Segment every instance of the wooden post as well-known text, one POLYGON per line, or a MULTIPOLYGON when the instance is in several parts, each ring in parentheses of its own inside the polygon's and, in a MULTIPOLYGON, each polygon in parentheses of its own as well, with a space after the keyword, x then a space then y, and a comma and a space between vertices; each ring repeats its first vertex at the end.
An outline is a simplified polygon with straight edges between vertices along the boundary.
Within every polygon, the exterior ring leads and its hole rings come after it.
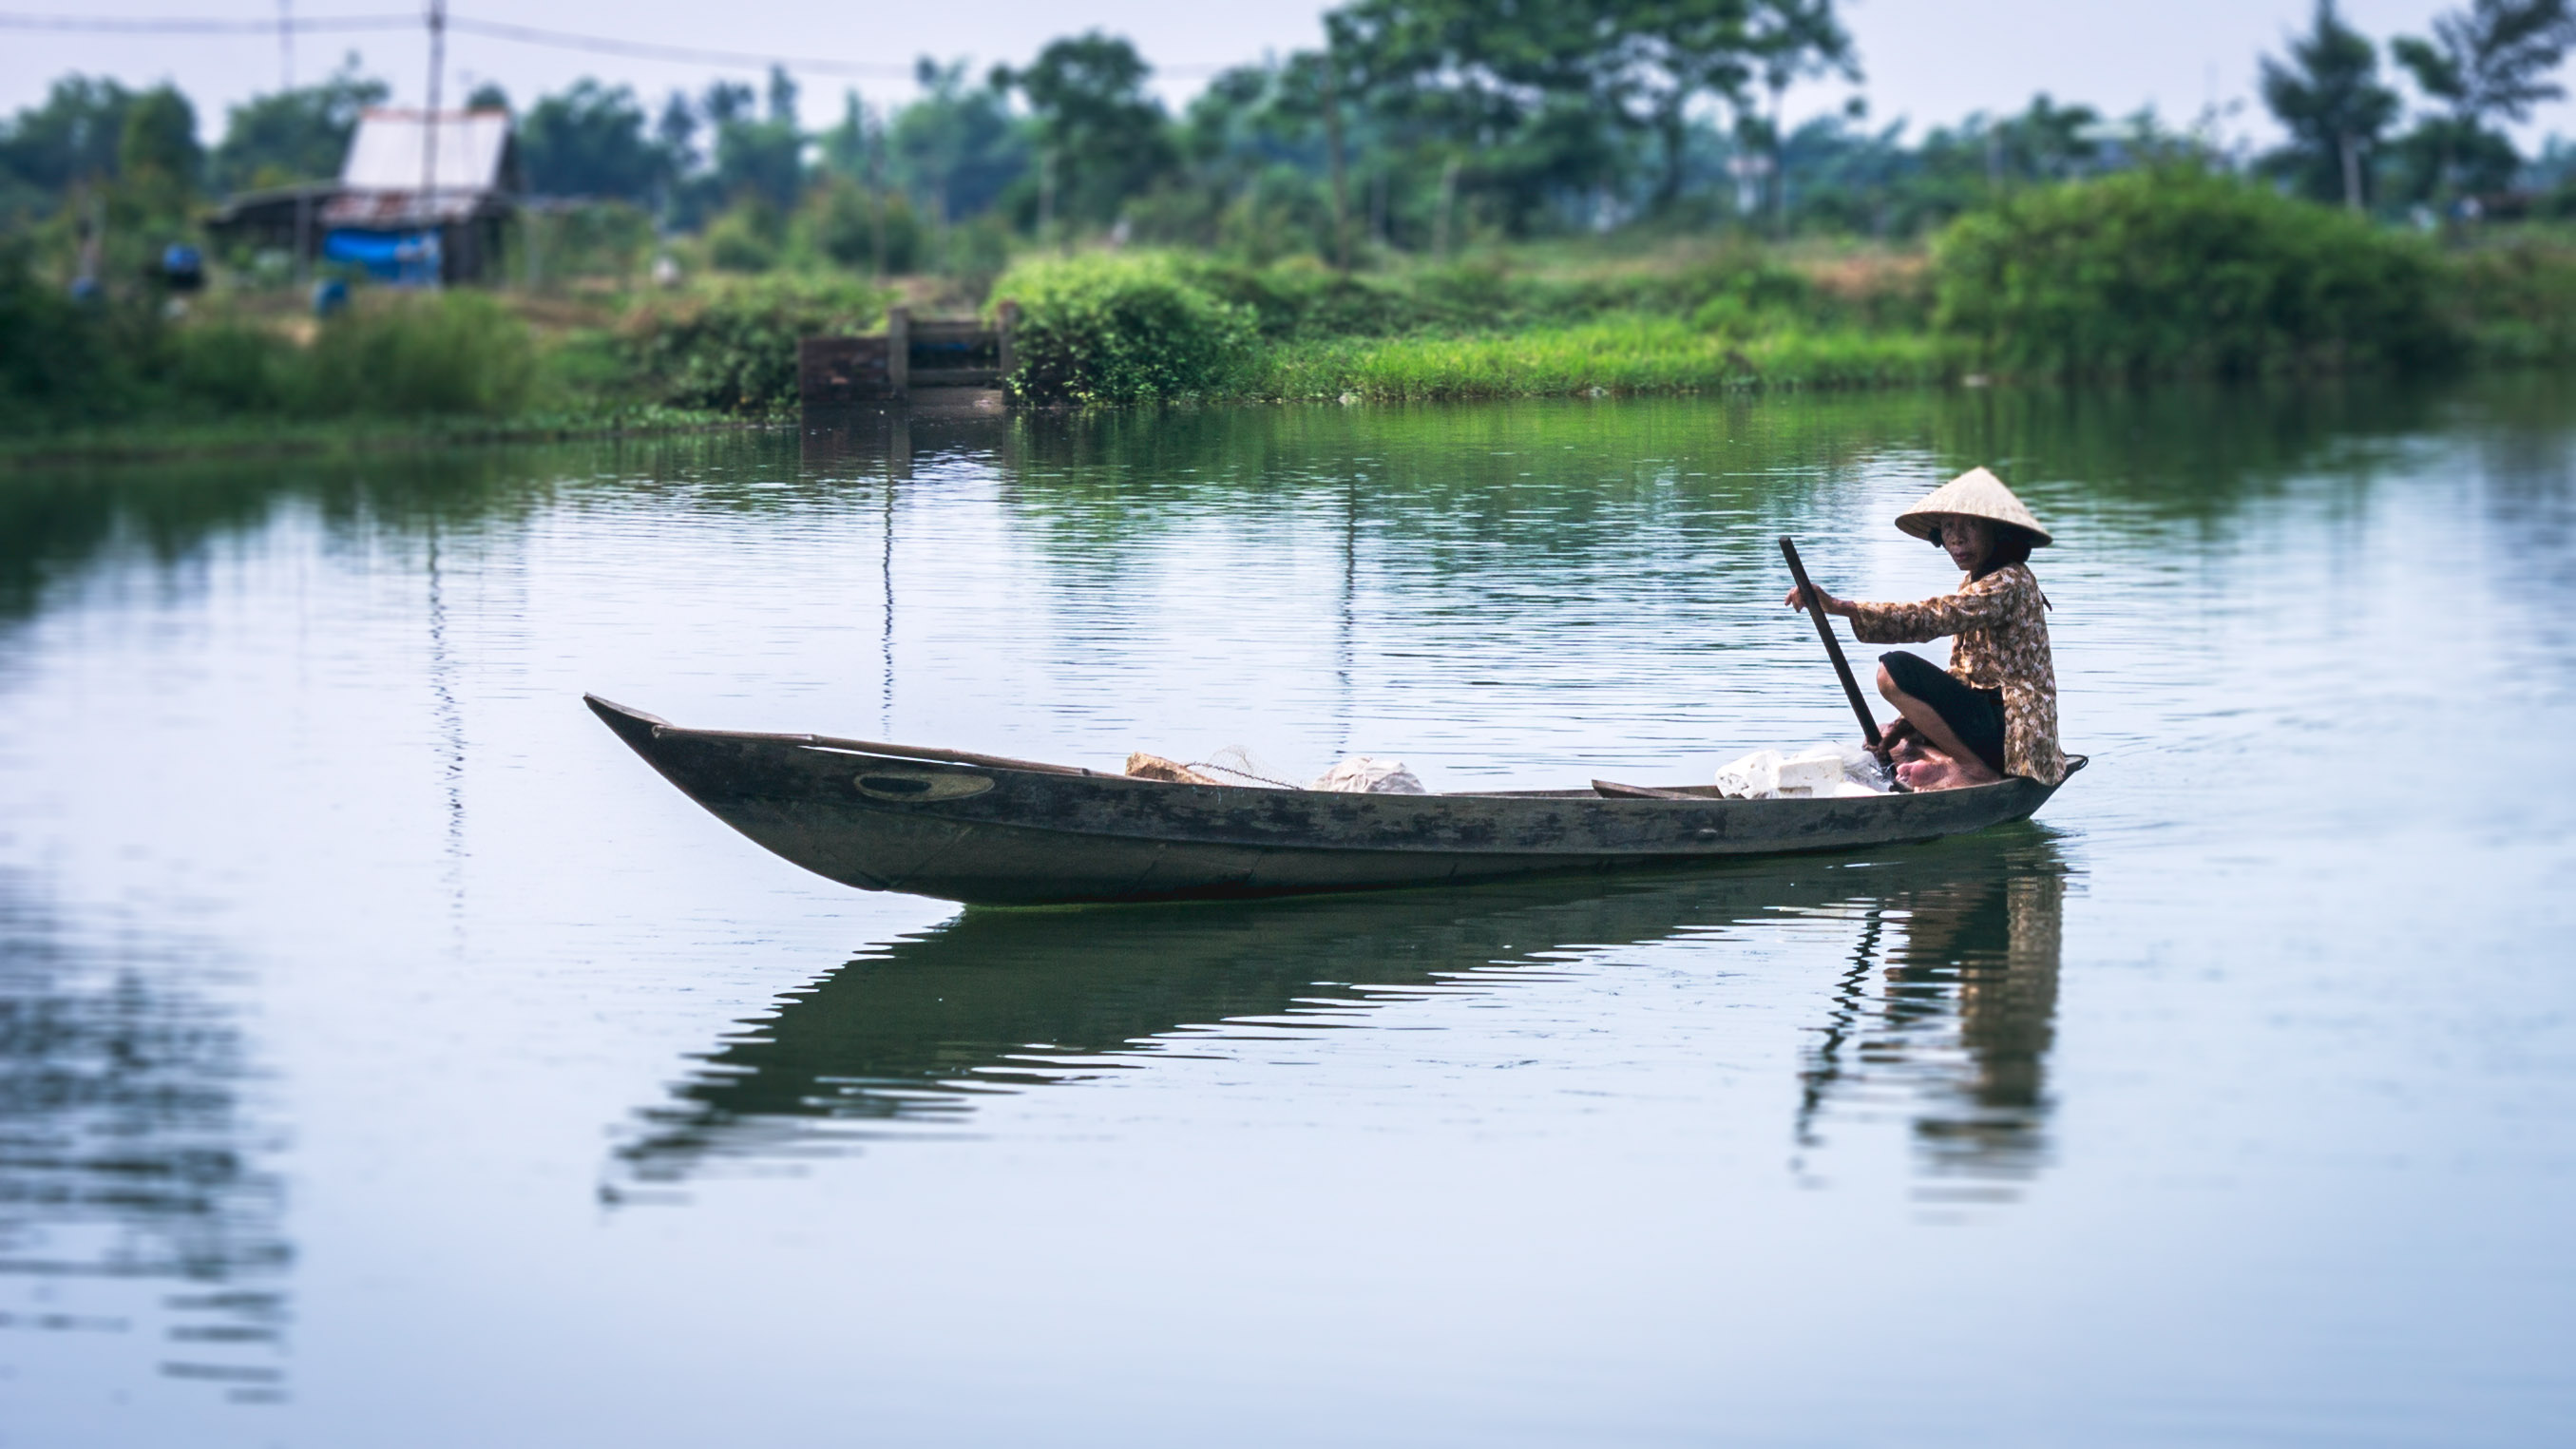
POLYGON ((1005 299, 997 307, 997 359, 1001 382, 1006 386, 1015 367, 1015 335, 1020 315, 1020 306, 1015 300, 1005 299))
POLYGON ((889 392, 898 399, 908 397, 910 343, 908 306, 890 306, 887 315, 887 357, 886 364, 889 392))

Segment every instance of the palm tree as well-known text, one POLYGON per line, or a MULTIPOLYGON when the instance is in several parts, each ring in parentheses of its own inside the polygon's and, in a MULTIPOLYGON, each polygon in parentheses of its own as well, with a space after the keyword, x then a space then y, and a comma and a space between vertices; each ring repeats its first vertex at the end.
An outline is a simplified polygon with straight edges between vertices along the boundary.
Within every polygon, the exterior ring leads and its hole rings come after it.
POLYGON ((2378 81, 2378 54, 2372 41, 2343 22, 2332 0, 2318 0, 2310 32, 2288 41, 2288 59, 2262 58, 2260 88, 2266 105, 2292 136, 2292 143, 2266 160, 2273 170, 2292 176, 2303 192, 2321 201, 2340 197, 2355 212, 2365 207, 2364 181, 2367 155, 2399 112, 2399 96, 2378 81))

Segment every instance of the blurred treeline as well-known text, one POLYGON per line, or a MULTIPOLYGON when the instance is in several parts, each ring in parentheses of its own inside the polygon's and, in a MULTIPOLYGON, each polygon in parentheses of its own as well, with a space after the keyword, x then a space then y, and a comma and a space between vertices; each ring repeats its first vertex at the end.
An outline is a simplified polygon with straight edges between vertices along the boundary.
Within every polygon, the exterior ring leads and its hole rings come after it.
MULTIPOLYGON (((900 274, 937 266, 995 269, 1012 239, 1104 232, 1260 260, 1298 252, 1344 262, 1370 248, 1436 254, 1475 242, 1676 226, 1749 225, 1768 233, 1916 238, 2007 190, 2133 167, 2191 151, 2313 197, 2401 217, 2420 207, 2576 215, 2576 153, 2554 141, 2521 155, 2503 128, 2549 97, 2572 29, 2567 0, 2477 0, 2383 49, 2324 1, 2280 55, 2257 58, 2264 100, 2291 140, 2260 156, 2229 151, 2213 114, 2176 126, 2147 111, 2118 119, 2038 93, 2021 108, 1925 129, 1867 120, 1864 105, 1784 128, 1781 102, 1792 83, 1824 75, 1861 80, 1861 62, 1831 0, 1575 0, 1496 6, 1464 0, 1357 0, 1325 15, 1325 45, 1224 70, 1175 115, 1152 92, 1153 66, 1125 40, 1096 31, 1051 42, 1023 69, 918 62, 915 99, 881 106, 848 92, 839 122, 814 132, 800 125, 794 78, 774 70, 761 88, 727 79, 655 102, 592 78, 517 108, 520 155, 534 196, 632 207, 658 235, 700 237, 709 264, 742 272, 810 259, 900 274)), ((358 111, 389 93, 352 58, 326 80, 232 106, 211 146, 184 95, 74 75, 0 127, 0 221, 21 228, 113 189, 134 220, 157 205, 334 175, 358 111)), ((507 107, 511 98, 486 85, 468 104, 507 107)))
POLYGON ((782 402, 796 334, 869 322, 890 299, 948 311, 986 306, 997 278, 1028 295, 1049 376, 1020 379, 1030 396, 1365 395, 1920 379, 1977 374, 2139 375, 2411 366, 2467 354, 2556 362, 2573 351, 2576 150, 2517 151, 2506 129, 2550 97, 2576 25, 2568 0, 2476 0, 2382 46, 2320 0, 2306 28, 2257 65, 2263 99, 2290 139, 2260 155, 2231 140, 2228 116, 2114 118, 2049 96, 1920 131, 1864 107, 1786 126, 1789 90, 1817 78, 1864 79, 1834 0, 1355 0, 1325 14, 1321 45, 1225 70, 1177 112, 1156 97, 1148 58, 1100 31, 1054 40, 1023 69, 919 61, 912 100, 881 105, 849 92, 835 124, 808 130, 788 73, 653 99, 595 79, 523 103, 485 86, 467 104, 513 108, 527 193, 491 306, 370 298, 324 329, 301 315, 292 258, 212 252, 219 286, 182 322, 150 279, 169 241, 194 241, 213 198, 334 175, 360 110, 388 94, 353 55, 325 80, 232 106, 211 145, 185 96, 72 75, 0 128, 0 336, 16 387, 95 397, 98 418, 154 407, 295 414, 552 407, 768 408, 782 402), (517 385, 368 391, 337 381, 319 337, 337 327, 469 363, 482 347, 517 385), (1519 363, 1447 344, 1549 332, 1519 363), (79 346, 15 340, 90 316, 79 346), (1126 252, 1118 264, 1061 260, 1100 248, 1126 252))

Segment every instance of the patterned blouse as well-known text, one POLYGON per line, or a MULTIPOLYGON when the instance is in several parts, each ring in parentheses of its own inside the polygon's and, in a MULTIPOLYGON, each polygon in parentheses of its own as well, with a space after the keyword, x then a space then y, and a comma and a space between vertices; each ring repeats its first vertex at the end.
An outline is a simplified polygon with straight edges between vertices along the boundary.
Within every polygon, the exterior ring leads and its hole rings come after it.
POLYGON ((1956 636, 1948 672, 1975 688, 2001 690, 2006 727, 2005 770, 2053 786, 2065 779, 2066 762, 2057 737, 2056 691, 2043 595, 2028 565, 2016 564, 1964 582, 1956 592, 1915 603, 1856 603, 1851 617, 1856 638, 1865 643, 1903 644, 1956 636))

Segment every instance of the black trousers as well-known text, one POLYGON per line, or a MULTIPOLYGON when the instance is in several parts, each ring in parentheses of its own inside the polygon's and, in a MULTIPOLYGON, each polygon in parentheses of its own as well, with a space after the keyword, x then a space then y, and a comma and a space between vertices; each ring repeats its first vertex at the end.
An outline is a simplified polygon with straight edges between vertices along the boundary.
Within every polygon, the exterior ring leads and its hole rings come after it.
POLYGON ((1998 774, 2004 773, 2005 745, 2005 720, 2001 691, 1974 687, 1912 652, 1894 651, 1881 655, 1879 661, 1897 688, 1930 706, 1960 739, 1998 774))

